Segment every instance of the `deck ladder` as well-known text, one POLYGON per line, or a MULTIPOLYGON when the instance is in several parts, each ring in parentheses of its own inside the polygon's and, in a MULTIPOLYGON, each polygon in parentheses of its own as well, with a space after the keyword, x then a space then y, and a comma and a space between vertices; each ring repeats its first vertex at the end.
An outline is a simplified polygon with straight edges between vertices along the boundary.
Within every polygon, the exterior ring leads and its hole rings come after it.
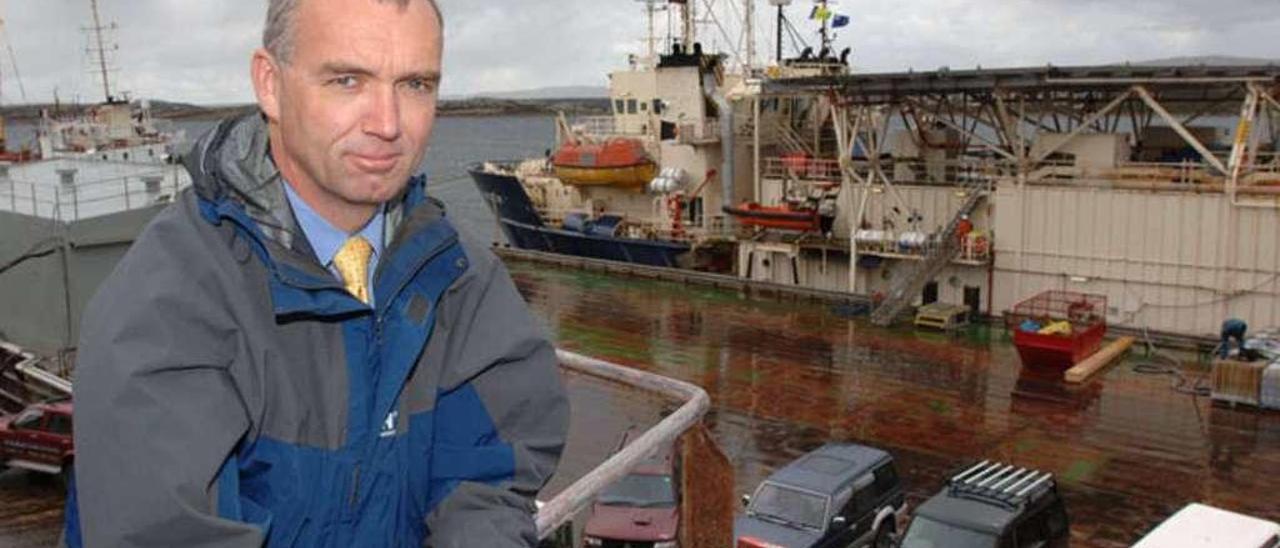
POLYGON ((967 181, 960 187, 965 199, 950 221, 937 237, 926 243, 924 250, 924 258, 908 268, 907 272, 894 280, 884 300, 871 314, 872 323, 879 326, 887 326, 893 323, 930 281, 949 263, 957 256, 961 249, 955 233, 962 217, 971 214, 989 193, 990 181, 986 178, 978 177, 967 181))

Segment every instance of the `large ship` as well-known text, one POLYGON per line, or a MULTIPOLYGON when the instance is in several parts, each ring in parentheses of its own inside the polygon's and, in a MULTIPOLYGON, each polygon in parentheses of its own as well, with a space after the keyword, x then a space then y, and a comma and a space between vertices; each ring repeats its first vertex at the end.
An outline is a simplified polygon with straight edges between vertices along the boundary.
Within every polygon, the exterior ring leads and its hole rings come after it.
MULTIPOLYGON (((190 182, 189 175, 176 160, 176 148, 183 138, 182 133, 167 131, 153 118, 148 101, 133 101, 112 87, 106 54, 111 48, 104 33, 112 27, 100 18, 97 2, 93 0, 90 38, 95 65, 100 67, 103 101, 83 108, 49 109, 36 121, 34 142, 9 147, 0 131, 0 257, 0 299, 5 313, 0 315, 0 341, 8 341, 44 357, 68 357, 74 350, 82 307, 144 226, 190 182)), ((0 395, 7 394, 0 379, 0 395)), ((49 360, 65 365, 71 360, 49 360)))
MULTIPOLYGON (((999 316, 1030 295, 1053 289, 1105 295, 1109 325, 1189 337, 1215 336, 1223 319, 1237 316, 1256 326, 1280 325, 1280 159, 1275 148, 1280 131, 1280 66, 1134 65, 919 71, 859 75, 847 69, 848 53, 836 55, 829 32, 835 24, 825 2, 816 2, 811 17, 821 24, 819 46, 760 66, 705 52, 693 34, 694 3, 669 2, 685 16, 684 33, 661 52, 632 59, 630 69, 610 74, 611 116, 562 121, 556 155, 518 162, 489 162, 473 167, 472 174, 514 247, 647 264, 726 272, 751 280, 870 296, 873 322, 886 325, 914 306, 940 301, 966 307, 977 315, 999 316), (641 186, 634 171, 611 172, 602 164, 589 182, 576 177, 581 167, 566 161, 583 142, 599 147, 624 140, 645 151, 654 177, 641 186)), ((779 0, 778 29, 790 28, 779 0)))

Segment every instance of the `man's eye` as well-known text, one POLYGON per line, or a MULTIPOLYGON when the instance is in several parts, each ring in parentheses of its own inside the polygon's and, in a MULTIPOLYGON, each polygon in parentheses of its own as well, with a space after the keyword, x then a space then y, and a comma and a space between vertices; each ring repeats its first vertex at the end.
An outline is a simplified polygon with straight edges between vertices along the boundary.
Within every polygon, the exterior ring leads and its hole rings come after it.
POLYGON ((349 76, 341 76, 330 79, 328 83, 342 88, 354 88, 358 83, 358 79, 354 76, 347 75, 349 76))
POLYGON ((416 92, 429 93, 435 91, 435 82, 425 79, 416 79, 407 81, 406 84, 409 89, 416 92))

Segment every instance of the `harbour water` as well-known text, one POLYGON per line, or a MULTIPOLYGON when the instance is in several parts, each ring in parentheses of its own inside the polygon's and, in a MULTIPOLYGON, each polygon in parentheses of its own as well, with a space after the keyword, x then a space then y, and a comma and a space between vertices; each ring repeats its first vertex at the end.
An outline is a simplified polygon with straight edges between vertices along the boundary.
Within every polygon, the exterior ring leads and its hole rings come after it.
MULTIPOLYGON (((1212 406, 1208 400, 1172 391, 1169 377, 1135 373, 1131 367, 1144 358, 1140 350, 1093 384, 1071 391, 1021 368, 1016 354, 999 330, 978 328, 959 336, 875 328, 841 310, 818 304, 747 299, 734 292, 569 270, 515 261, 509 265, 518 286, 560 347, 698 384, 709 392, 714 406, 708 420, 716 441, 735 465, 737 493, 748 492, 772 470, 828 440, 847 440, 883 447, 897 458, 914 506, 938 489, 947 473, 977 459, 993 458, 1054 472, 1059 477, 1071 517, 1072 546, 1124 547, 1187 502, 1200 501, 1279 521, 1280 517, 1280 416, 1212 406)), ((499 239, 493 219, 462 168, 481 159, 536 156, 552 145, 553 125, 550 117, 441 118, 426 165, 434 194, 446 202, 456 222, 486 240, 499 239)), ((667 403, 587 379, 569 378, 575 412, 565 464, 547 491, 552 494, 601 461, 627 427, 646 428, 661 416, 667 403)), ((0 546, 48 546, 54 541, 62 518, 62 493, 53 479, 24 471, 0 473, 0 546)))
MULTIPOLYGON (((465 170, 468 165, 480 161, 505 158, 516 159, 542 155, 549 148, 554 146, 554 117, 531 115, 494 117, 441 117, 437 119, 431 144, 421 169, 428 177, 432 195, 446 203, 449 213, 457 223, 484 241, 502 241, 496 222, 465 170)), ((170 129, 184 133, 185 140, 177 150, 184 155, 200 136, 214 127, 217 121, 172 121, 170 129)), ((34 134, 34 125, 12 122, 7 129, 10 148, 16 149, 29 142, 34 134)))

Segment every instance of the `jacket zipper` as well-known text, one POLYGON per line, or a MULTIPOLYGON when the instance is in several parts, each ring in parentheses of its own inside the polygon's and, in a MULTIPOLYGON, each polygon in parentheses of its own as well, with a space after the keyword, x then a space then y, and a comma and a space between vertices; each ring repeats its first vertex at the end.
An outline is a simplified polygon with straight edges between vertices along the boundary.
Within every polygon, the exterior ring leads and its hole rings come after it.
POLYGON ((354 510, 358 502, 360 483, 361 466, 358 461, 354 466, 353 474, 352 485, 348 503, 349 509, 354 510))

